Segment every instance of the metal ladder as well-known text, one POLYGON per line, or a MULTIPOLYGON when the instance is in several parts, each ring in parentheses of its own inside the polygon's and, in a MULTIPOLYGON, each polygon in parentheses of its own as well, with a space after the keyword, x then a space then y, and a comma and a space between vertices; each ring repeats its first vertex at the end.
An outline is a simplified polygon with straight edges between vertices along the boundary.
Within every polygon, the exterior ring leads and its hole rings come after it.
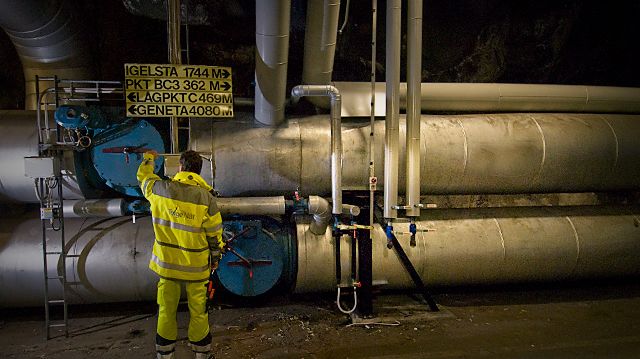
MULTIPOLYGON (((68 338, 68 307, 66 297, 67 280, 66 271, 66 263, 67 253, 65 240, 63 210, 62 177, 60 173, 56 173, 53 177, 41 177, 35 179, 36 190, 40 203, 40 210, 43 256, 44 290, 45 318, 45 331, 47 340, 51 338, 51 329, 56 328, 64 328, 64 334, 68 338), (50 256, 59 256, 59 262, 62 266, 62 274, 57 269, 55 275, 51 275, 49 271, 49 260, 50 256), (61 288, 61 297, 53 298, 50 292, 50 284, 52 280, 59 281, 61 288), (51 316, 52 306, 62 306, 64 319, 53 322, 51 316), (59 232, 60 248, 51 248, 48 238, 51 232, 59 232)), ((37 116, 39 151, 40 157, 46 157, 52 154, 59 155, 58 151, 51 151, 55 143, 59 142, 61 137, 57 126, 50 127, 49 113, 57 108, 59 96, 58 89, 59 81, 57 77, 49 78, 41 78, 36 76, 35 80, 37 97, 37 116), (53 83, 52 91, 47 91, 40 93, 40 83, 53 83), (53 102, 48 98, 53 94, 53 102)))
POLYGON ((68 322, 68 307, 66 291, 68 285, 67 278, 66 260, 69 256, 67 252, 65 237, 64 220, 63 216, 62 175, 54 177, 37 179, 38 183, 38 189, 41 205, 42 239, 43 250, 44 280, 45 322, 47 340, 51 338, 51 328, 64 328, 65 337, 69 337, 68 322), (61 297, 52 298, 50 291, 50 280, 60 281, 61 289, 61 297), (59 233, 60 248, 51 248, 48 238, 48 234, 52 231, 59 233), (51 307, 55 305, 58 306, 62 305, 63 311, 63 319, 54 321, 51 317, 51 307), (58 266, 55 275, 50 274, 48 265, 50 256, 59 256, 58 266), (56 193, 55 198, 52 194, 56 193))

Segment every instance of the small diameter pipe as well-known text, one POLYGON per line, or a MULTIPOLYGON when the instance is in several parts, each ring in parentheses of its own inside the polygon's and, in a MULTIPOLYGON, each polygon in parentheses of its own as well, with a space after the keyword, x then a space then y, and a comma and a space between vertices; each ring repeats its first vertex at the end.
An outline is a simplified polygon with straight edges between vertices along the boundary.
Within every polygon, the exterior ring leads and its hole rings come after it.
POLYGON ((375 176, 375 140, 374 136, 375 120, 375 105, 376 93, 375 89, 376 75, 376 50, 377 14, 377 0, 372 0, 372 29, 371 52, 371 84, 370 117, 369 151, 369 185, 370 195, 369 212, 370 226, 373 226, 375 197, 375 183, 372 183, 372 180, 375 176))
POLYGON ((124 200, 120 198, 115 199, 96 199, 74 200, 65 200, 63 206, 63 214, 65 218, 86 218, 109 217, 119 217, 125 215, 126 205, 124 200))
POLYGON ((217 205, 222 216, 235 214, 240 215, 281 215, 285 214, 286 206, 286 202, 284 196, 275 196, 271 197, 246 197, 224 198, 217 198, 217 205))
POLYGON ((331 103, 330 117, 331 121, 331 167, 332 189, 332 199, 333 205, 332 214, 337 215, 342 214, 342 150, 341 127, 341 97, 339 92, 334 86, 328 85, 298 85, 292 89, 292 96, 298 98, 308 96, 329 96, 331 103))
POLYGON ((387 0, 387 13, 386 32, 387 36, 386 47, 386 108, 385 131, 385 157, 384 180, 384 218, 392 219, 397 218, 397 210, 393 207, 397 205, 398 189, 399 137, 399 96, 400 74, 400 51, 401 33, 400 29, 401 21, 401 0, 387 0))
POLYGON ((405 214, 410 217, 420 217, 420 212, 420 173, 421 109, 421 99, 420 95, 421 87, 422 59, 422 16, 423 0, 410 0, 408 4, 407 45, 407 102, 406 137, 406 204, 408 207, 405 214))
MULTIPOLYGON (((166 4, 167 8, 167 29, 168 59, 170 64, 181 64, 180 24, 181 20, 181 9, 180 0, 167 0, 166 4)), ((178 121, 178 117, 170 117, 170 146, 171 153, 179 153, 178 121)))

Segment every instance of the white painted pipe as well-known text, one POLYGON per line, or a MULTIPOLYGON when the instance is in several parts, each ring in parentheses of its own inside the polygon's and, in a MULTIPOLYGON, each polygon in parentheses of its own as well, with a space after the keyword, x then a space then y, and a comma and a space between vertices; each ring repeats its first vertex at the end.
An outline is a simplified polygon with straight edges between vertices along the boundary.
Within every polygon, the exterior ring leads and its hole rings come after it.
POLYGON ((387 4, 386 27, 386 93, 385 148, 384 179, 384 218, 390 219, 397 218, 397 210, 393 207, 397 206, 398 188, 399 136, 399 94, 400 74, 401 6, 401 0, 388 0, 387 4))
POLYGON ((405 214, 410 217, 420 217, 420 212, 420 176, 421 110, 420 107, 420 91, 422 68, 422 14, 423 4, 422 0, 410 0, 408 7, 407 42, 407 104, 406 127, 406 202, 407 208, 405 214))
MULTIPOLYGON (((640 88, 564 85, 531 84, 468 83, 421 83, 421 112, 448 111, 471 112, 571 112, 604 113, 640 113, 640 88)), ((370 117, 371 85, 367 82, 334 82, 333 85, 338 88, 343 97, 342 116, 347 117, 370 117)), ((385 116, 385 104, 381 100, 385 97, 386 84, 378 82, 375 86, 376 101, 375 116, 385 116)), ((400 83, 400 109, 407 109, 407 83, 400 83)))

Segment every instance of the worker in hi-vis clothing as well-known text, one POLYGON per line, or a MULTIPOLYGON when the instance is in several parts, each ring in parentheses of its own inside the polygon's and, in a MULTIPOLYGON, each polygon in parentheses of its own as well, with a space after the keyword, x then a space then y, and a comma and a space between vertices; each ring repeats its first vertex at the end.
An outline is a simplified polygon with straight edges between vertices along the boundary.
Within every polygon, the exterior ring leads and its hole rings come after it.
POLYGON ((197 359, 213 358, 211 351, 212 338, 210 331, 206 306, 206 284, 209 279, 211 265, 216 266, 224 247, 222 221, 212 189, 199 174, 202 167, 202 159, 196 151, 187 151, 181 154, 179 172, 170 180, 163 180, 154 173, 154 162, 158 153, 154 151, 149 151, 144 154, 143 160, 137 172, 137 177, 144 195, 150 202, 155 241, 149 266, 159 277, 157 288, 157 302, 159 306, 156 341, 157 358, 174 358, 177 335, 177 325, 176 314, 183 283, 186 288, 190 318, 188 330, 190 345, 197 359))

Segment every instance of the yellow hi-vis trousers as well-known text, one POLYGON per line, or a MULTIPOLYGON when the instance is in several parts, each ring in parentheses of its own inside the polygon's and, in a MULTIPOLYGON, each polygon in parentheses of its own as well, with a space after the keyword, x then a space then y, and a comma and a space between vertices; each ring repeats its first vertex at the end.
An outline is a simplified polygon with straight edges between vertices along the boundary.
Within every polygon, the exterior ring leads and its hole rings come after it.
MULTIPOLYGON (((177 321, 176 317, 177 309, 181 293, 181 282, 160 278, 158 283, 157 300, 159 307, 157 333, 164 338, 173 341, 177 340, 177 321)), ((191 343, 202 341, 209 333, 209 329, 208 314, 206 308, 206 291, 205 282, 197 282, 195 283, 185 282, 190 318, 188 330, 188 337, 191 343)))

